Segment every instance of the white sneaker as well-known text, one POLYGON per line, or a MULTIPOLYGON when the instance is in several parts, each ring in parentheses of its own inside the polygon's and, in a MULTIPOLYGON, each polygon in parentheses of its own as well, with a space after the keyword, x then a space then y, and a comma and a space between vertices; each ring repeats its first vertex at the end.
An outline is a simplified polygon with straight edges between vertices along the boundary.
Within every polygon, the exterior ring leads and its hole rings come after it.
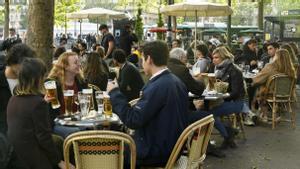
POLYGON ((246 115, 244 119, 244 125, 250 126, 254 126, 255 124, 253 121, 251 116, 247 114, 246 115))

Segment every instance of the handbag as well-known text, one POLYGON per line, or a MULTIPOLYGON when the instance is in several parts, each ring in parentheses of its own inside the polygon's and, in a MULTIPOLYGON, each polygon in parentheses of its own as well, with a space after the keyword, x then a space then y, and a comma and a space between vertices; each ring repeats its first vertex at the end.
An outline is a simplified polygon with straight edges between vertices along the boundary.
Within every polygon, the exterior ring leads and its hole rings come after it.
POLYGON ((224 82, 218 79, 217 79, 214 85, 214 89, 215 89, 217 93, 226 93, 228 88, 229 84, 228 82, 224 82))

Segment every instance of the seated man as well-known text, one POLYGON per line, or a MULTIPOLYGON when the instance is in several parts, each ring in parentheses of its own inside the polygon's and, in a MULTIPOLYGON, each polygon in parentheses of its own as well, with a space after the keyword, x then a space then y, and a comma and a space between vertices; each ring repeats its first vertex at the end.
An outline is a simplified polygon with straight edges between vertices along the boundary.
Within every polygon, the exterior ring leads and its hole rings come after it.
POLYGON ((166 67, 169 54, 167 44, 161 41, 154 41, 145 44, 143 48, 143 65, 145 73, 152 76, 142 90, 142 94, 140 99, 135 106, 131 107, 128 105, 126 97, 122 95, 116 83, 110 82, 108 85, 108 91, 112 101, 113 110, 120 118, 125 125, 132 129, 135 129, 135 133, 133 137, 137 147, 137 166, 165 166, 173 148, 178 138, 187 125, 188 99, 187 90, 185 86, 176 76, 169 72, 167 65, 166 67))
POLYGON ((116 66, 119 67, 119 76, 117 80, 118 80, 119 87, 121 92, 127 97, 128 101, 138 98, 139 98, 140 94, 140 91, 144 85, 144 82, 138 69, 131 63, 126 61, 126 56, 125 52, 121 49, 116 49, 113 53, 113 61, 116 66))

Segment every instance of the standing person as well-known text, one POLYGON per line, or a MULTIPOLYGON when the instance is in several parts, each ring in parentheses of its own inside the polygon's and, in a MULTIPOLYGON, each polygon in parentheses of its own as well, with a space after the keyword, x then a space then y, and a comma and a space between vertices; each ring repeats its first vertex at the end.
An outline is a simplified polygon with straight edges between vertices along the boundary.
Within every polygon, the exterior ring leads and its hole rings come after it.
POLYGON ((22 43, 21 37, 20 39, 16 33, 16 32, 15 28, 10 28, 9 31, 9 37, 3 42, 1 47, 0 50, 0 51, 4 50, 8 51, 11 47, 15 45, 15 44, 22 43))
POLYGON ((101 46, 103 46, 105 50, 105 53, 104 60, 108 61, 106 62, 108 63, 110 62, 112 57, 112 53, 115 47, 115 40, 113 35, 109 32, 108 27, 107 25, 103 24, 99 27, 100 32, 102 33, 102 37, 101 46))
POLYGON ((101 61, 100 55, 96 52, 92 52, 88 54, 87 63, 85 67, 84 68, 84 76, 87 82, 91 84, 95 85, 101 89, 99 90, 105 91, 107 87, 108 78, 108 74, 106 73, 102 64, 101 61))
POLYGON ((167 62, 169 55, 168 47, 166 43, 161 41, 153 41, 145 44, 143 48, 143 66, 146 74, 152 76, 142 90, 142 94, 140 99, 135 106, 131 107, 129 106, 126 98, 120 91, 116 83, 109 82, 108 86, 108 90, 111 100, 113 109, 118 115, 124 124, 130 128, 135 129, 135 133, 133 137, 137 148, 137 166, 165 166, 173 148, 178 138, 187 125, 188 99, 187 89, 181 81, 167 69, 167 62))
POLYGON ((8 104, 7 109, 8 137, 15 149, 22 163, 31 169, 51 169, 55 166, 61 168, 65 168, 65 163, 61 160, 63 159, 56 150, 51 134, 51 128, 49 122, 48 108, 47 103, 42 96, 44 77, 46 73, 46 67, 42 60, 35 58, 28 58, 23 61, 18 76, 19 83, 16 88, 16 95, 11 97, 8 104))
POLYGON ((129 56, 131 53, 131 49, 133 45, 133 44, 138 42, 138 38, 137 37, 132 31, 132 29, 130 25, 125 25, 125 30, 121 33, 120 42, 120 48, 123 49, 126 54, 126 56, 129 56))
POLYGON ((113 61, 116 66, 119 67, 119 76, 117 80, 119 85, 120 91, 127 97, 128 101, 138 98, 139 98, 140 94, 140 91, 144 85, 144 82, 138 69, 131 63, 126 61, 126 56, 125 52, 121 49, 116 49, 113 54, 113 61))
POLYGON ((21 43, 14 46, 9 50, 6 59, 7 66, 0 70, 0 132, 4 134, 6 134, 7 130, 6 109, 9 99, 13 94, 14 89, 18 82, 17 76, 19 71, 20 65, 24 59, 24 58, 31 57, 35 57, 36 55, 34 51, 26 45, 21 43))

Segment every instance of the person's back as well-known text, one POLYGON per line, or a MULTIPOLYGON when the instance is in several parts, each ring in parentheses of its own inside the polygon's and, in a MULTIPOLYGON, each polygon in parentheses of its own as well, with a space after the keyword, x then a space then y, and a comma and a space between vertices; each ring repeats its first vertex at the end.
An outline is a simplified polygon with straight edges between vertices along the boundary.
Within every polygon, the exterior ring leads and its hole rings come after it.
POLYGON ((185 85, 174 75, 166 68, 168 57, 168 49, 166 43, 159 41, 155 41, 145 44, 143 49, 144 61, 143 65, 145 73, 152 76, 142 90, 140 98, 136 105, 130 108, 124 96, 120 93, 115 84, 111 83, 108 84, 108 89, 114 111, 118 114, 123 123, 130 128, 135 129, 135 133, 133 137, 136 143, 137 149, 137 164, 140 166, 163 166, 165 165, 178 138, 187 125, 188 99, 188 94, 185 85))

